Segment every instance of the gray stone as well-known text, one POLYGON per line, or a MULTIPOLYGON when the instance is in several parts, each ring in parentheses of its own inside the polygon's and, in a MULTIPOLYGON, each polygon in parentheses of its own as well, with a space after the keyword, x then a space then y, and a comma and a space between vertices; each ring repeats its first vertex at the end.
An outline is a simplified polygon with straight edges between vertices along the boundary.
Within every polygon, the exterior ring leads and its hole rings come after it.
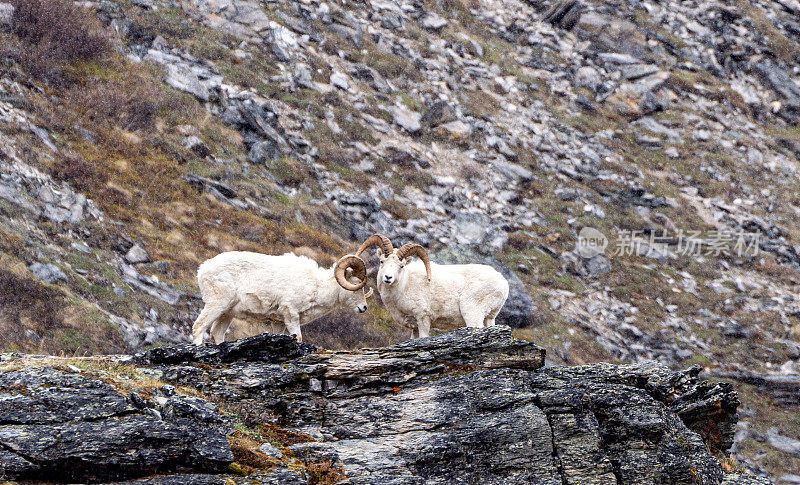
POLYGON ((192 135, 193 136, 188 136, 182 140, 181 145, 185 148, 191 151, 199 157, 204 158, 210 155, 210 151, 208 147, 199 137, 192 135))
POLYGON ((296 36, 292 31, 276 22, 269 21, 269 33, 265 40, 270 46, 273 52, 280 61, 285 62, 291 61, 294 58, 299 46, 296 36))
POLYGON ((800 457, 800 440, 793 439, 785 436, 780 435, 776 428, 770 428, 767 432, 767 440, 770 446, 785 453, 800 457))
POLYGON ((440 30, 447 25, 448 21, 437 14, 433 12, 430 12, 423 18, 422 23, 423 27, 429 30, 437 31, 440 30))
MULTIPOLYGON (((205 393, 219 393, 232 401, 253 400, 288 426, 313 432, 319 440, 290 446, 298 459, 305 462, 328 462, 342 467, 352 483, 546 483, 617 483, 615 475, 624 483, 653 482, 668 476, 674 483, 690 483, 697 478, 715 484, 723 478, 721 466, 710 452, 726 445, 738 403, 731 385, 706 383, 697 379, 698 368, 678 373, 656 363, 616 366, 603 364, 574 367, 543 367, 543 350, 530 343, 512 338, 509 327, 496 326, 484 329, 463 328, 437 337, 411 340, 391 347, 357 352, 314 353, 284 361, 281 365, 256 360, 223 366, 202 366, 191 372, 184 371, 193 358, 185 355, 172 366, 159 365, 163 378, 183 386, 203 387, 205 393), (311 378, 323 382, 321 387, 308 386, 311 378)), ((295 354, 301 344, 294 343, 294 348, 270 349, 271 358, 280 358, 285 350, 295 354)), ((269 344, 277 336, 255 338, 269 344)))
POLYGON ((656 73, 660 70, 658 66, 649 64, 627 64, 621 66, 619 68, 624 78, 631 81, 639 79, 656 73))
POLYGON ((528 169, 520 165, 504 161, 499 159, 492 161, 492 168, 511 181, 515 183, 521 183, 533 180, 533 173, 528 169))
POLYGON ((14 10, 14 6, 9 3, 0 3, 0 31, 7 30, 11 28, 14 10))
POLYGON ((392 108, 393 119, 395 123, 403 128, 407 131, 412 134, 418 133, 421 129, 421 115, 418 113, 404 107, 396 106, 392 108))
POLYGON ((601 254, 596 254, 590 257, 584 257, 576 251, 562 253, 561 258, 564 264, 564 269, 569 272, 577 276, 595 278, 611 271, 611 264, 605 256, 601 254))
POLYGON ((456 120, 457 116, 455 108, 449 102, 440 100, 430 106, 424 113, 421 118, 421 123, 428 127, 433 127, 456 120))
POLYGON ((607 53, 602 53, 598 54, 598 58, 603 61, 608 63, 620 65, 633 64, 640 64, 643 62, 641 60, 628 54, 622 53, 618 53, 611 52, 607 53))
POLYGON ((269 166, 271 162, 278 159, 282 154, 279 146, 271 141, 259 141, 252 145, 248 153, 248 162, 255 164, 263 164, 269 166))
POLYGON ((35 275, 33 276, 46 283, 54 284, 60 282, 67 282, 67 275, 57 266, 51 263, 47 263, 35 262, 27 268, 35 275))
POLYGON ((127 252, 124 257, 127 262, 131 264, 135 264, 144 263, 150 262, 150 256, 144 248, 138 244, 134 244, 127 252))
POLYGON ((663 146, 661 139, 657 137, 647 136, 640 136, 636 138, 636 142, 640 145, 648 147, 659 147, 663 146))
POLYGON ((472 133, 472 126, 469 124, 460 120, 455 120, 438 126, 435 131, 438 136, 454 142, 459 142, 466 141, 472 133))
POLYGON ((261 452, 273 458, 282 459, 283 453, 277 448, 269 443, 263 443, 259 448, 261 452))
POLYGON ((165 69, 167 74, 166 83, 176 89, 192 94, 200 100, 205 102, 209 100, 210 93, 207 87, 201 83, 197 73, 187 66, 182 64, 165 64, 165 69))
POLYGON ((800 115, 800 87, 792 80, 792 76, 780 66, 770 59, 765 59, 754 64, 753 68, 756 74, 760 76, 767 84, 771 88, 779 95, 783 102, 780 112, 782 116, 793 120, 800 115))
POLYGON ((578 22, 585 8, 579 0, 560 0, 552 3, 550 7, 542 15, 542 20, 550 23, 555 26, 568 30, 573 29, 578 22))
POLYGON ((4 478, 23 480, 67 481, 84 483, 150 475, 157 470, 164 472, 178 468, 217 472, 223 471, 234 458, 224 433, 191 418, 159 420, 146 411, 136 410, 125 396, 104 382, 47 367, 29 367, 16 371, 0 372, 0 451, 0 465, 4 470, 4 478))
POLYGON ((294 82, 299 86, 307 88, 314 88, 314 84, 312 80, 312 75, 311 68, 307 64, 301 63, 295 64, 293 75, 294 82))
POLYGON ((336 87, 345 91, 349 90, 349 82, 347 77, 345 74, 338 71, 333 71, 330 77, 330 81, 332 85, 336 87))
POLYGON ((357 64, 353 64, 350 74, 356 78, 366 80, 372 88, 381 93, 389 94, 395 91, 394 87, 386 81, 387 80, 374 69, 364 64, 359 63, 357 64))
POLYGON ((595 68, 588 66, 582 66, 575 73, 573 83, 576 87, 587 87, 595 92, 602 83, 602 80, 599 73, 595 68))

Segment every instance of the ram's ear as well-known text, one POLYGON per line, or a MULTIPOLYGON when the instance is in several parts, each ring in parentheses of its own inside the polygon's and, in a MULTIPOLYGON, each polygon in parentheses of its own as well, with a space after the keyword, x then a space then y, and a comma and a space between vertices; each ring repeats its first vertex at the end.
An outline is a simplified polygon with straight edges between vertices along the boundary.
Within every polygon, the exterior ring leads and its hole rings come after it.
POLYGON ((349 280, 353 273, 353 269, 348 267, 345 271, 345 277, 349 280))
POLYGON ((383 262, 386 258, 384 256, 383 252, 380 248, 376 248, 376 254, 379 259, 379 261, 383 262))

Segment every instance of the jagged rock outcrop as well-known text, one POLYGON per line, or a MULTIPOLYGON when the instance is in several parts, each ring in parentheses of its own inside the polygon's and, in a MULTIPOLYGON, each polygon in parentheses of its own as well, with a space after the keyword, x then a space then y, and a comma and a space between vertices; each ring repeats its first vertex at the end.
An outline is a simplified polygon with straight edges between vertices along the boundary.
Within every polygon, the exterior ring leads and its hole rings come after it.
MULTIPOLYGON (((115 358, 117 366, 134 366, 148 376, 173 384, 149 390, 150 397, 121 392, 110 384, 75 372, 76 367, 30 366, 36 359, 25 360, 26 366, 0 373, 0 462, 8 478, 90 482, 161 475, 138 483, 220 483, 234 475, 216 475, 235 459, 224 436, 234 431, 215 405, 199 397, 175 393, 175 389, 189 390, 223 405, 227 403, 255 411, 267 423, 308 437, 285 449, 302 463, 327 462, 342 469, 352 484, 421 483, 722 483, 745 483, 746 478, 725 477, 720 462, 708 451, 723 452, 732 441, 738 397, 730 385, 700 381, 697 368, 676 372, 656 363, 543 367, 545 350, 530 342, 513 339, 509 327, 497 326, 486 329, 462 329, 434 338, 412 340, 391 347, 350 352, 320 352, 287 336, 265 334, 217 346, 157 348, 133 357, 115 358)), ((261 483, 304 483, 307 476, 277 465, 271 470, 254 472, 246 479, 261 483)), ((4 369, 13 369, 19 357, 3 359, 4 369)))
POLYGON ((51 367, 46 366, 24 368, 0 373, 0 466, 6 478, 75 482, 99 481, 145 475, 182 468, 222 472, 233 459, 221 418, 215 405, 201 399, 177 395, 171 396, 158 410, 150 408, 138 409, 142 397, 123 395, 105 382, 51 367))

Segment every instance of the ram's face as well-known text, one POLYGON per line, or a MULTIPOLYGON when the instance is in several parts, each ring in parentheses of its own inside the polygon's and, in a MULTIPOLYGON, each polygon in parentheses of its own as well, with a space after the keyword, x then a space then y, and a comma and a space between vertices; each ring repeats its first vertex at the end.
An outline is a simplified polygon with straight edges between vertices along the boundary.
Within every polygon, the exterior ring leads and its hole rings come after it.
MULTIPOLYGON (((345 297, 344 305, 351 308, 358 313, 363 313, 367 311, 367 299, 372 295, 373 291, 369 286, 365 286, 363 289, 359 289, 354 291, 343 290, 345 297)), ((359 283, 359 279, 353 276, 349 276, 347 280, 354 284, 359 283)))
POLYGON ((406 263, 405 259, 401 259, 397 256, 396 251, 388 256, 384 256, 379 249, 380 266, 377 277, 378 282, 388 285, 393 285, 398 280, 403 269, 406 263))

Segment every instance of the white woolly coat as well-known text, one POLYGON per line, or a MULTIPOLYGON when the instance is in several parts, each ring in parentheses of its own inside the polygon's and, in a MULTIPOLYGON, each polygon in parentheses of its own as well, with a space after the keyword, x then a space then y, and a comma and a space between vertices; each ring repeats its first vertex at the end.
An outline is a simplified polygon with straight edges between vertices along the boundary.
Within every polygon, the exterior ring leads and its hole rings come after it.
POLYGON ((306 257, 289 253, 278 256, 249 252, 232 251, 219 254, 201 264, 198 270, 198 282, 205 305, 193 328, 194 343, 200 343, 206 330, 211 329, 214 342, 220 344, 232 319, 272 318, 283 322, 288 332, 302 338, 299 327, 336 309, 349 306, 367 308, 363 291, 349 291, 341 288, 334 278, 333 269, 320 268, 316 262, 306 257))
POLYGON ((432 280, 428 281, 424 265, 419 259, 409 263, 399 272, 397 281, 392 286, 383 281, 383 273, 379 268, 377 288, 385 305, 394 319, 415 331, 415 336, 424 337, 429 336, 430 327, 449 330, 465 326, 478 327, 494 325, 495 318, 503 306, 509 294, 509 286, 507 280, 496 270, 490 266, 478 264, 446 265, 430 263, 432 280))

